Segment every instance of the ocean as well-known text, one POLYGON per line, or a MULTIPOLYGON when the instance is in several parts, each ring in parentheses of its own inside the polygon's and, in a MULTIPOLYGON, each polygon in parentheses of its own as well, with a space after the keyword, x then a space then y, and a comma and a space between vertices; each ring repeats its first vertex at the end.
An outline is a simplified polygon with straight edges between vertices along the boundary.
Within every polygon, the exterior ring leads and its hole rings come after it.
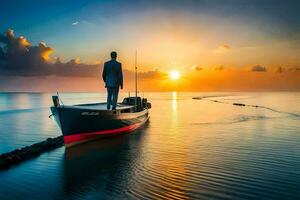
MULTIPOLYGON (((300 199, 300 92, 229 93, 225 92, 203 93, 165 92, 167 93, 147 93, 143 94, 152 104, 149 122, 133 133, 117 137, 99 140, 68 149, 62 147, 48 152, 5 170, 0 171, 0 199, 112 199, 300 199), (237 106, 233 103, 245 104, 247 106, 237 106)), ((52 104, 51 93, 0 93, 0 154, 41 141, 49 137, 55 137, 61 134, 59 129, 53 120, 49 118, 50 112, 49 108, 52 104)), ((60 93, 64 104, 72 104, 105 101, 105 93, 60 93)), ((122 92, 119 101, 128 94, 122 92)))

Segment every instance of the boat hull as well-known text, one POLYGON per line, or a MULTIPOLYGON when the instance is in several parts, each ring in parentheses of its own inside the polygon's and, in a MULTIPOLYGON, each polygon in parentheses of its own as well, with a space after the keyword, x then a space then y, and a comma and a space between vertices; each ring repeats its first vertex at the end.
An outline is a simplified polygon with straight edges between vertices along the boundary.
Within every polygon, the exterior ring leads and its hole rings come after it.
POLYGON ((149 118, 148 109, 145 109, 139 112, 134 112, 124 113, 120 110, 112 111, 103 111, 87 109, 83 109, 75 108, 71 106, 67 106, 57 107, 53 106, 51 109, 53 115, 62 132, 64 139, 65 146, 68 147, 81 143, 97 139, 106 137, 110 137, 122 134, 129 133, 135 130, 144 124, 149 118))

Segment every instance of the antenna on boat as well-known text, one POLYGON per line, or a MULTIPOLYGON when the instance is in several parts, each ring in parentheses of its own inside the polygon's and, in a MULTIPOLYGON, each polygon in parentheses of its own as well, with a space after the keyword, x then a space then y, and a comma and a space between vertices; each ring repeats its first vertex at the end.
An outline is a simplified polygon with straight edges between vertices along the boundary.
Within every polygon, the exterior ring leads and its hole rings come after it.
POLYGON ((137 98, 138 89, 137 80, 137 51, 136 49, 135 58, 135 94, 137 98))
POLYGON ((135 102, 135 106, 137 109, 137 98, 138 94, 136 93, 138 93, 137 89, 138 91, 137 86, 138 88, 137 81, 137 51, 136 49, 135 56, 135 98, 136 96, 135 102))
POLYGON ((58 99, 62 104, 63 106, 64 104, 62 100, 59 95, 59 92, 57 90, 57 95, 58 99))

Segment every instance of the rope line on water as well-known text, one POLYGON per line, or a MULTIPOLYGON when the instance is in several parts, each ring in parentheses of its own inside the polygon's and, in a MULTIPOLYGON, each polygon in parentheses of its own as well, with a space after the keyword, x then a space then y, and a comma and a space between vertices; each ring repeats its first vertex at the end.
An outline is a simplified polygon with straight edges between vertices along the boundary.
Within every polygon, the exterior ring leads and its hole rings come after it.
POLYGON ((288 112, 277 110, 269 107, 257 105, 246 104, 242 103, 237 103, 235 102, 233 103, 222 101, 211 99, 209 98, 221 97, 219 96, 208 96, 206 97, 194 97, 191 99, 198 100, 205 100, 210 101, 216 103, 230 104, 234 106, 249 107, 260 108, 269 110, 275 112, 283 114, 287 114, 295 117, 300 117, 300 114, 299 114, 288 112))

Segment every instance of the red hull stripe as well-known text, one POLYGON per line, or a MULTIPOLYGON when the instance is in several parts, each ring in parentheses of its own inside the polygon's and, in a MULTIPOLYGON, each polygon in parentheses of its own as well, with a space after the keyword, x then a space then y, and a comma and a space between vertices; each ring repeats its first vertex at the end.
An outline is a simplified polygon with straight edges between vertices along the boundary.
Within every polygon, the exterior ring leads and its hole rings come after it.
POLYGON ((96 135, 100 135, 115 134, 128 132, 132 131, 136 129, 141 125, 144 123, 142 122, 134 124, 124 127, 116 129, 107 130, 95 132, 83 133, 66 136, 64 136, 64 143, 66 144, 70 144, 76 142, 87 140, 92 138, 96 136, 96 135))

